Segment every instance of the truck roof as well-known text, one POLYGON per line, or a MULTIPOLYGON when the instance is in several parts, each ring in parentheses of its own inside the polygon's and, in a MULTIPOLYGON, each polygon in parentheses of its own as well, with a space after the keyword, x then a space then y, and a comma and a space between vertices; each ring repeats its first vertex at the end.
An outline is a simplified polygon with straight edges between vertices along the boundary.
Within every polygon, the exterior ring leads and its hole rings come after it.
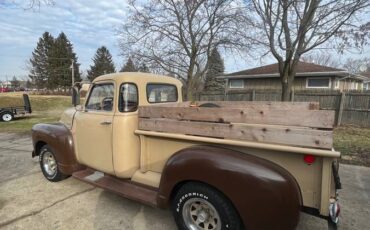
POLYGON ((173 77, 171 77, 160 75, 148 73, 136 72, 119 72, 121 73, 116 73, 108 74, 100 76, 95 79, 94 79, 93 83, 100 81, 112 80, 118 82, 128 82, 145 83, 149 82, 160 83, 165 83, 177 85, 180 89, 182 85, 183 84, 179 80, 173 77))

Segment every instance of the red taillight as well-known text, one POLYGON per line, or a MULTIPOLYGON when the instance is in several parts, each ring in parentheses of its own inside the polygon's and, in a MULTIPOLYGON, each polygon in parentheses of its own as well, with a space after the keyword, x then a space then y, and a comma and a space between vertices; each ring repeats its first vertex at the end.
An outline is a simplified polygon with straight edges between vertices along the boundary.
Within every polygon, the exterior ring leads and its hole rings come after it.
POLYGON ((311 155, 304 155, 304 162, 310 165, 314 163, 315 161, 315 156, 311 155))

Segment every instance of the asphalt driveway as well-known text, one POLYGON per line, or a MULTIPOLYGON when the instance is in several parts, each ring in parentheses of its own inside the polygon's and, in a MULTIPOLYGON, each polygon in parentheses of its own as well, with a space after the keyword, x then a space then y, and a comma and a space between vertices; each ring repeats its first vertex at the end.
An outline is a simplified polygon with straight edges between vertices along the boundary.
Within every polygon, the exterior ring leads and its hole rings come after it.
MULTIPOLYGON (((52 183, 43 178, 37 159, 31 159, 31 153, 32 149, 30 137, 25 135, 22 136, 10 133, 0 133, 0 229, 135 229, 139 230, 144 229, 176 229, 170 211, 152 208, 118 196, 112 193, 91 186, 72 178, 56 183, 52 183)), ((340 172, 343 188, 340 192, 340 200, 342 208, 341 220, 339 229, 369 229, 370 223, 370 168, 346 165, 341 165, 340 172)), ((302 213, 298 229, 328 229, 327 224, 325 220, 302 213)))

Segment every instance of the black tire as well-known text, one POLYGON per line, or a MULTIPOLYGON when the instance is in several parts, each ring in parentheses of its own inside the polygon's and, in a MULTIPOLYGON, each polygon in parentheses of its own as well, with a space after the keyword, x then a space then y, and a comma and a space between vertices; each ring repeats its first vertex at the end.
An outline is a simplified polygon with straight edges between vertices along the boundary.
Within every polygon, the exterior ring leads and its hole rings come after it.
POLYGON ((189 230, 188 223, 197 225, 201 229, 217 229, 217 222, 217 218, 211 218, 218 215, 221 225, 222 230, 242 230, 242 223, 237 212, 229 200, 222 193, 211 187, 201 183, 195 182, 188 182, 179 189, 172 200, 172 212, 178 229, 183 230, 189 230), (187 214, 191 211, 201 213, 204 209, 207 214, 206 221, 202 222, 203 225, 195 223, 197 219, 203 217, 199 215, 187 214), (213 219, 216 226, 211 226, 210 223, 213 219), (211 204, 212 208, 208 209, 208 204, 211 204), (197 208, 188 204, 195 204, 197 208), (214 215, 214 210, 216 211, 217 215, 214 215), (201 211, 198 210, 201 205, 201 211))
POLYGON ((334 223, 331 219, 329 216, 327 222, 328 220, 328 230, 337 230, 338 228, 337 223, 334 223))
POLYGON ((8 111, 5 111, 1 113, 1 120, 5 122, 9 122, 13 120, 14 118, 14 116, 12 112, 8 111))
POLYGON ((62 173, 59 169, 55 156, 54 151, 47 145, 42 146, 39 153, 39 159, 41 170, 43 174, 46 179, 52 182, 57 182, 62 180, 68 177, 68 176, 62 173), (44 162, 44 157, 46 161, 49 157, 51 155, 54 161, 55 169, 53 170, 48 169, 45 160, 44 162))

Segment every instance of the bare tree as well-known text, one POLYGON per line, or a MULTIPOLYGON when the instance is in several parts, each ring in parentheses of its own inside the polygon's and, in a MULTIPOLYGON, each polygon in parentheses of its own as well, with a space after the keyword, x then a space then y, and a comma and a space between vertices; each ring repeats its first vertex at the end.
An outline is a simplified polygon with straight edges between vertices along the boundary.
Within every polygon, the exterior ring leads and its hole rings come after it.
POLYGON ((340 62, 336 57, 331 54, 329 54, 326 52, 314 52, 316 53, 312 53, 305 55, 301 56, 301 61, 306 62, 312 63, 325 66, 329 66, 335 68, 337 68, 341 66, 340 62))
POLYGON ((29 0, 28 3, 28 5, 24 6, 27 8, 25 9, 30 9, 39 8, 43 5, 53 5, 56 3, 52 0, 29 0))
POLYGON ((244 4, 237 0, 188 0, 184 1, 172 0, 149 0, 141 5, 136 3, 135 1, 131 2, 131 10, 129 18, 124 24, 120 33, 121 37, 120 44, 123 53, 130 56, 134 59, 147 63, 148 67, 155 72, 159 72, 163 71, 182 80, 185 84, 188 97, 190 97, 195 89, 197 83, 204 75, 207 69, 209 57, 213 48, 217 47, 221 47, 227 50, 244 49, 246 46, 244 29, 247 21, 246 11, 237 4, 244 4))
POLYGON ((370 71, 370 58, 364 58, 356 59, 348 58, 343 65, 343 68, 347 70, 348 72, 356 74, 363 72, 367 72, 370 71))
POLYGON ((369 29, 369 25, 359 26, 355 16, 369 5, 369 0, 307 0, 303 1, 297 0, 251 0, 255 10, 256 26, 257 30, 262 30, 263 37, 260 44, 267 46, 272 54, 278 61, 282 85, 282 100, 285 101, 289 100, 296 71, 297 64, 300 58, 303 54, 321 46, 331 39, 333 45, 341 49, 345 46, 351 45, 360 46, 364 44, 364 40, 369 29))
POLYGON ((5 8, 14 7, 21 8, 26 10, 33 9, 38 9, 43 5, 54 5, 54 0, 30 0, 26 1, 10 0, 3 0, 5 1, 0 1, 0 8, 5 8))

